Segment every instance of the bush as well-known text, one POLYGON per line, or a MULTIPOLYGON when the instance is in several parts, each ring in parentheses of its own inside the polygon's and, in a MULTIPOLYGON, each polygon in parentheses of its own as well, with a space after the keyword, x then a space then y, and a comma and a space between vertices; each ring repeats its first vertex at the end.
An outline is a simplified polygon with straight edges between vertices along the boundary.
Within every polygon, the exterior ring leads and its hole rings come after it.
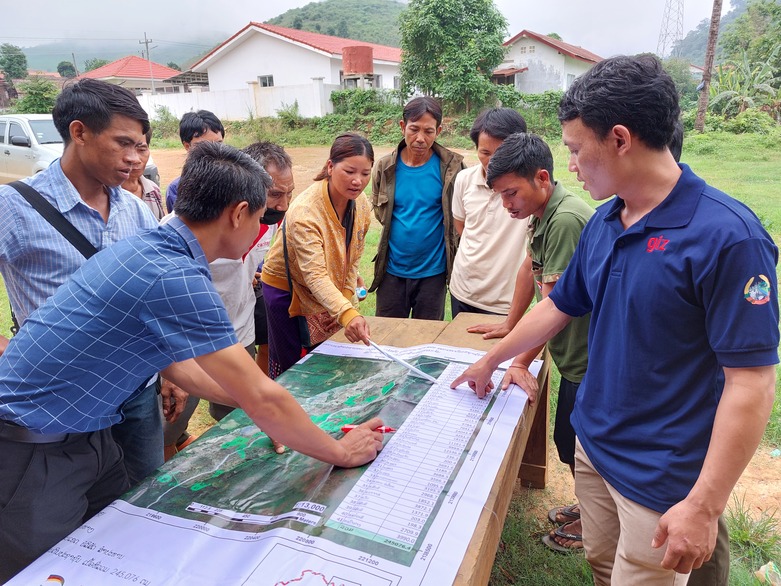
POLYGON ((175 138, 179 143, 179 119, 165 106, 157 106, 155 109, 155 116, 152 121, 153 139, 170 139, 175 138))
POLYGON ((364 116, 374 113, 385 112, 392 113, 400 118, 402 107, 402 94, 397 90, 365 89, 347 89, 332 92, 330 99, 334 106, 334 113, 340 114, 364 116))
POLYGON ((732 119, 727 121, 724 126, 726 131, 738 134, 749 133, 767 134, 777 127, 775 120, 767 113, 755 108, 750 108, 738 114, 732 119))
POLYGON ((300 114, 299 105, 297 99, 291 104, 283 104, 282 108, 276 111, 277 115, 281 121, 284 128, 291 130, 301 127, 303 124, 303 119, 300 114))

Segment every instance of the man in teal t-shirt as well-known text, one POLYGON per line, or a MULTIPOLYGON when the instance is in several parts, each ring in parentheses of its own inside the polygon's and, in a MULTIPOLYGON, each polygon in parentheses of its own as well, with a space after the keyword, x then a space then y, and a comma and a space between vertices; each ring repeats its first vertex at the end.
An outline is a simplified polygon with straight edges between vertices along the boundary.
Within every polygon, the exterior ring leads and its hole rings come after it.
POLYGON ((405 138, 393 152, 378 161, 373 171, 372 200, 376 216, 383 226, 376 259, 374 280, 369 290, 377 292, 377 317, 407 317, 443 320, 446 288, 456 251, 458 238, 452 219, 452 199, 455 176, 463 167, 463 158, 434 142, 441 131, 442 109, 432 97, 413 98, 405 107, 400 125, 405 138))

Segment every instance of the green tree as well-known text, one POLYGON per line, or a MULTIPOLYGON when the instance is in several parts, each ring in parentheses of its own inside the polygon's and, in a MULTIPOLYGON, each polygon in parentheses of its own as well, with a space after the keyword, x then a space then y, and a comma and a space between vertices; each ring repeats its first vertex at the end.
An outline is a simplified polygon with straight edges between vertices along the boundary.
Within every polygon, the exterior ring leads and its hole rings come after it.
POLYGON ((493 85, 490 80, 491 73, 502 61, 505 51, 502 44, 507 26, 507 21, 491 0, 411 0, 400 18, 401 42, 403 57, 401 67, 403 90, 410 94, 415 88, 428 95, 440 96, 448 105, 469 111, 473 108, 482 106, 493 92, 493 85))
POLYGON ((77 73, 75 67, 72 62, 68 61, 62 61, 57 65, 57 70, 60 76, 66 78, 71 78, 76 77, 77 73))
POLYGON ((693 102, 697 101, 697 84, 691 74, 688 60, 675 57, 672 57, 663 61, 664 68, 672 78, 676 86, 681 101, 681 105, 685 110, 693 102))
POLYGON ((553 39, 561 41, 563 41, 562 37, 557 33, 553 32, 552 33, 548 33, 546 36, 553 39))
POLYGON ((14 109, 21 113, 51 113, 60 90, 56 84, 43 78, 34 77, 19 84, 18 90, 22 97, 15 102, 14 109))
MULTIPOLYGON (((756 0, 748 4, 746 11, 729 27, 725 30, 720 43, 723 57, 728 60, 740 62, 746 57, 749 63, 763 63, 768 61, 775 48, 781 41, 781 4, 773 0, 756 0)), ((775 72, 775 77, 781 76, 781 54, 776 51, 770 64, 775 72)))
POLYGON ((16 79, 23 79, 27 77, 27 59, 21 48, 15 45, 8 43, 3 43, 0 47, 0 69, 7 80, 16 79))
POLYGON ((178 71, 182 71, 181 67, 176 63, 172 61, 167 63, 167 67, 178 71))
POLYGON ((95 58, 85 59, 85 72, 91 71, 107 64, 111 62, 105 59, 95 58))

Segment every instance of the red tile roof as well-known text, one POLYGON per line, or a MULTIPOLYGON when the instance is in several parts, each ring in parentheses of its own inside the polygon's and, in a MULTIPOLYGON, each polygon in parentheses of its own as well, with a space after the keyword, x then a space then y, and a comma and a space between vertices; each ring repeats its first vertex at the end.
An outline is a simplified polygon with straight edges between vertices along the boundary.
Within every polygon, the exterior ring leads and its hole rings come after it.
POLYGON ((194 69, 214 55, 217 51, 230 44, 237 38, 250 29, 262 31, 283 37, 291 41, 303 44, 315 49, 335 55, 342 55, 344 47, 357 46, 370 46, 373 50, 373 59, 401 63, 401 49, 352 39, 348 39, 317 33, 256 22, 250 23, 210 52, 191 68, 194 69))
POLYGON ((543 43, 570 57, 588 62, 595 63, 603 60, 603 58, 578 46, 574 45, 528 30, 523 30, 503 44, 508 47, 513 44, 523 37, 531 38, 543 43))
MULTIPOLYGON (((114 78, 143 79, 150 79, 150 61, 132 55, 120 59, 80 75, 78 79, 85 78, 99 79, 114 78)), ((151 61, 151 76, 156 80, 164 80, 180 73, 181 72, 151 61)))

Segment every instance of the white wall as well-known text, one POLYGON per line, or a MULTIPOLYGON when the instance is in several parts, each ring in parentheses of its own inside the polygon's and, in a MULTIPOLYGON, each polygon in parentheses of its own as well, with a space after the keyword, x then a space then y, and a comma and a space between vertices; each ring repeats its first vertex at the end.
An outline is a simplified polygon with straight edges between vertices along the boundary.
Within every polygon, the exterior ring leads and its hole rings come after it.
POLYGON ((152 94, 148 92, 138 96, 139 102, 151 119, 156 117, 156 106, 165 106, 179 119, 185 112, 203 109, 211 111, 222 120, 245 120, 251 117, 276 117, 279 110, 298 102, 299 114, 304 118, 320 117, 333 112, 333 105, 330 100, 330 92, 341 89, 338 84, 328 84, 320 80, 309 80, 308 84, 290 86, 262 88, 256 82, 248 85, 245 90, 233 90, 184 93, 180 94, 152 94))
POLYGON ((239 90, 198 92, 175 94, 157 94, 145 93, 138 97, 139 102, 152 120, 156 115, 156 107, 160 105, 168 108, 173 114, 179 118, 188 111, 196 111, 202 109, 209 110, 222 120, 246 120, 255 109, 254 100, 249 87, 239 90))
POLYGON ((211 91, 246 88, 246 82, 257 81, 258 77, 264 75, 274 75, 274 86, 310 84, 312 77, 323 77, 327 83, 339 83, 338 70, 333 81, 330 63, 330 57, 302 47, 253 31, 247 37, 242 43, 235 46, 227 53, 221 53, 219 58, 207 67, 211 91))
POLYGON ((279 87, 271 87, 263 88, 254 84, 256 116, 263 117, 276 117, 279 110, 292 106, 297 102, 299 114, 305 118, 320 117, 333 112, 333 105, 329 98, 331 92, 340 89, 339 84, 327 84, 320 80, 310 80, 309 84, 279 87))
POLYGON ((524 93, 541 93, 548 90, 568 90, 568 80, 575 78, 589 70, 593 64, 566 56, 555 49, 534 39, 524 37, 518 40, 509 50, 501 67, 527 67, 528 70, 515 75, 515 86, 518 91, 524 93))

